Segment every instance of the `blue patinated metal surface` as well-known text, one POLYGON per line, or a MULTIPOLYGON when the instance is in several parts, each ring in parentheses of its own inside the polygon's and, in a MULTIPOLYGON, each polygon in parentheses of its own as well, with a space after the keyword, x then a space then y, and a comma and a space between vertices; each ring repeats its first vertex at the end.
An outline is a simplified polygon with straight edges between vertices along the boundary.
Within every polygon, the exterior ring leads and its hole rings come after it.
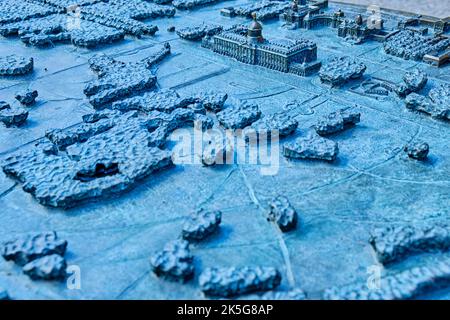
POLYGON ((211 299, 219 298, 282 299, 450 299, 450 20, 326 1, 240 0, 2 0, 0 8, 0 299, 211 299))

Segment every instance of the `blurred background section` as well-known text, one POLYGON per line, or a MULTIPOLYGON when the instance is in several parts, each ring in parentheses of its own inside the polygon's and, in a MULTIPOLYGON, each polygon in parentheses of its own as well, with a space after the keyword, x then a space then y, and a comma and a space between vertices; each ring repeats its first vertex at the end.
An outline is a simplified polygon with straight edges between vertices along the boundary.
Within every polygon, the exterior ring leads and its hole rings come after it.
POLYGON ((354 4, 367 5, 377 5, 383 8, 405 11, 410 12, 442 18, 450 17, 450 0, 338 0, 334 2, 350 3, 354 4))

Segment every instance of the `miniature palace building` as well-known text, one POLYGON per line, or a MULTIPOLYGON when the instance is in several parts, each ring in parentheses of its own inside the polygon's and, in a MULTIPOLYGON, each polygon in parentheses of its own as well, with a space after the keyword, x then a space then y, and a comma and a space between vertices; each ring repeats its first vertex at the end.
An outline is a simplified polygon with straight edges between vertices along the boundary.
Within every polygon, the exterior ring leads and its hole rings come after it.
POLYGON ((257 20, 254 14, 254 20, 249 27, 240 26, 231 28, 213 36, 204 38, 203 42, 203 46, 209 48, 215 52, 224 55, 234 58, 241 62, 249 64, 257 65, 282 72, 291 73, 301 76, 307 76, 317 72, 320 68, 321 64, 317 59, 317 45, 312 41, 303 39, 297 40, 289 40, 285 39, 269 40, 263 38, 262 33, 262 26, 257 20))

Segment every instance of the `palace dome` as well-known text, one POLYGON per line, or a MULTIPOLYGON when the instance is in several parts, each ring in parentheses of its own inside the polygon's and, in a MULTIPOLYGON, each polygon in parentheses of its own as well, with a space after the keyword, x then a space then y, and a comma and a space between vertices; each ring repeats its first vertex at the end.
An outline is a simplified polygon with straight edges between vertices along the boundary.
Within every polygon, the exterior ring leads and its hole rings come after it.
POLYGON ((254 22, 253 20, 249 27, 249 30, 262 30, 262 26, 258 21, 254 20, 254 22))
POLYGON ((253 12, 252 15, 253 20, 248 29, 250 30, 259 31, 257 30, 262 30, 262 26, 257 20, 257 16, 255 12, 253 12))
POLYGON ((262 32, 263 27, 262 26, 256 19, 256 13, 253 13, 252 16, 253 16, 253 20, 249 27, 248 28, 247 35, 250 41, 253 42, 261 42, 263 41, 262 32))

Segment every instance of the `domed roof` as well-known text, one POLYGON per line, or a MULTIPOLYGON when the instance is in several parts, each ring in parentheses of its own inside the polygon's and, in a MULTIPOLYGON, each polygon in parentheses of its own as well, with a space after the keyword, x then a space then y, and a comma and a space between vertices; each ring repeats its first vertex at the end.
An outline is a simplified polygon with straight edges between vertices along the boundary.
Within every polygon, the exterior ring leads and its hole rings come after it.
POLYGON ((253 20, 249 27, 249 30, 262 30, 262 26, 256 19, 256 13, 252 13, 253 20))
POLYGON ((262 26, 256 19, 256 12, 252 14, 254 20, 253 21, 248 28, 247 33, 247 37, 249 42, 252 43, 262 43, 264 40, 262 35, 262 31, 263 27, 262 26))
POLYGON ((262 30, 262 26, 258 21, 254 21, 250 24, 249 29, 254 30, 262 30))

